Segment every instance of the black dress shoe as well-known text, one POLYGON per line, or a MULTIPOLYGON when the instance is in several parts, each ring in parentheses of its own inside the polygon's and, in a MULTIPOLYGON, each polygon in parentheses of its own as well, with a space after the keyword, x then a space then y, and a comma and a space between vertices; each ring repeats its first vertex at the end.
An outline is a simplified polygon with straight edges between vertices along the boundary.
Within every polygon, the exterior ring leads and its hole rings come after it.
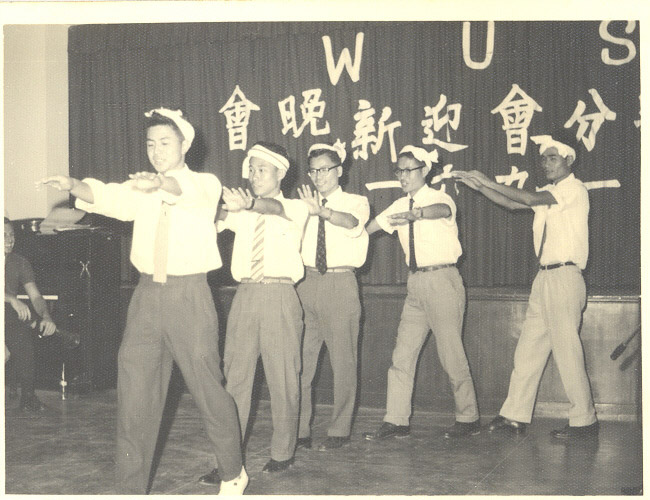
POLYGON ((326 440, 321 443, 318 448, 318 451, 325 451, 340 448, 350 443, 350 437, 348 436, 338 437, 340 436, 328 436, 326 440))
POLYGON ((410 435, 410 426, 406 425, 407 426, 396 425, 388 422, 384 422, 375 432, 367 432, 363 433, 364 439, 369 440, 379 440, 388 438, 393 437, 402 438, 406 437, 410 435))
POLYGON ((551 431, 551 436, 555 438, 564 440, 594 438, 598 436, 599 430, 599 422, 598 421, 586 426, 571 426, 567 424, 564 428, 551 431))
POLYGON ((444 436, 446 439, 450 439, 467 437, 477 435, 481 432, 480 426, 480 422, 481 421, 477 420, 469 423, 460 422, 456 421, 454 425, 446 430, 445 429, 444 436))
POLYGON ((311 437, 305 437, 301 438, 298 438, 296 445, 296 449, 304 448, 307 449, 311 449, 312 447, 312 441, 311 437))
POLYGON ((493 432, 499 430, 507 430, 515 433, 516 434, 522 434, 526 431, 527 425, 526 423, 516 421, 508 419, 500 415, 499 415, 493 419, 488 426, 488 431, 493 432))
POLYGON ((212 471, 200 477, 198 481, 201 484, 213 486, 211 485, 218 485, 221 481, 218 469, 214 468, 212 471))
POLYGON ((38 399, 36 395, 32 393, 21 396, 20 404, 19 405, 20 410, 26 411, 32 413, 40 413, 44 411, 45 407, 42 402, 38 399))
POLYGON ((271 459, 267 463, 262 470, 263 473, 272 473, 284 471, 291 467, 294 462, 294 457, 283 461, 278 461, 271 459))

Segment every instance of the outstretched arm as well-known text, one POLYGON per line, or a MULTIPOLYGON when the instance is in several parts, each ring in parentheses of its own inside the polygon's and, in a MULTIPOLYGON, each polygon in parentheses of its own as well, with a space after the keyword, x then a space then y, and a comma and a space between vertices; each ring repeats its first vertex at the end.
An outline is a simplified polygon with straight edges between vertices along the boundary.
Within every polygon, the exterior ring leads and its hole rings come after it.
POLYGON ((263 214, 275 215, 279 215, 287 218, 284 212, 284 207, 279 201, 272 198, 254 198, 250 190, 241 188, 231 189, 224 186, 222 194, 224 204, 222 207, 223 211, 236 212, 243 210, 248 210, 263 214))
POLYGON ((409 211, 396 213, 389 216, 391 223, 397 225, 407 223, 411 221, 426 219, 434 220, 451 216, 451 210, 450 206, 444 203, 437 203, 424 207, 414 208, 409 211))
POLYGON ((52 187, 60 191, 68 191, 77 198, 89 203, 94 203, 94 197, 90 186, 84 182, 74 178, 66 176, 56 175, 58 176, 51 176, 43 179, 38 183, 52 187))
POLYGON ((370 235, 382 229, 375 218, 366 226, 366 230, 369 235, 370 235))
POLYGON ((541 205, 550 205, 558 203, 551 193, 547 191, 532 192, 500 184, 490 179, 480 172, 475 170, 469 172, 459 171, 455 172, 455 177, 468 186, 479 191, 492 201, 511 210, 521 209, 541 205))

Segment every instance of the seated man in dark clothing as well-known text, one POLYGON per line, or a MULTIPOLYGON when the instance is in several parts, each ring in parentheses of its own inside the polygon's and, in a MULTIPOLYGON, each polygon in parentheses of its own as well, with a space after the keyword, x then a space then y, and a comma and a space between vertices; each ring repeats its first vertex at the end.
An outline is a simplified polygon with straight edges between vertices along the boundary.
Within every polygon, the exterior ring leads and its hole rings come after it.
POLYGON ((12 252, 15 241, 14 230, 10 220, 5 217, 4 222, 5 290, 5 344, 11 355, 11 359, 16 370, 17 380, 21 387, 20 409, 31 412, 40 412, 45 408, 40 400, 36 397, 34 388, 35 372, 35 364, 33 338, 30 323, 32 319, 30 308, 23 302, 17 298, 18 294, 26 292, 32 304, 34 311, 41 317, 38 327, 42 336, 49 336, 55 333, 56 327, 50 316, 46 302, 36 286, 32 267, 24 257, 12 252))

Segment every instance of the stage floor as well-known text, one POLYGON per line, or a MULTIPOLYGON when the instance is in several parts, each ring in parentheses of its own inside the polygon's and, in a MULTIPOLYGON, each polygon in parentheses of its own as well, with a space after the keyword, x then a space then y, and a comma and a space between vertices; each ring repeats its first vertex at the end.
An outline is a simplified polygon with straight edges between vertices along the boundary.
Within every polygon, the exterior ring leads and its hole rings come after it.
MULTIPOLYGON (((261 469, 269 458, 271 424, 269 403, 262 401, 258 407, 246 453, 246 467, 251 480, 245 494, 338 495, 538 495, 620 495, 623 488, 639 488, 642 482, 641 433, 638 425, 630 422, 601 421, 600 438, 594 442, 570 445, 552 442, 548 431, 565 423, 549 419, 535 419, 527 435, 520 437, 483 433, 478 436, 458 441, 446 441, 441 434, 444 428, 454 422, 451 417, 417 411, 412 420, 412 435, 404 439, 373 442, 364 441, 360 433, 377 428, 384 414, 376 409, 360 409, 353 428, 352 444, 336 452, 321 452, 301 449, 297 452, 295 465, 288 471, 276 474, 262 474, 261 469)), ((9 494, 114 494, 114 460, 116 413, 116 392, 109 390, 73 397, 63 402, 57 392, 38 391, 38 396, 49 407, 43 415, 32 416, 19 412, 17 399, 5 401, 5 492, 9 494)), ((213 468, 209 448, 192 396, 171 391, 168 416, 163 425, 163 446, 150 494, 215 494, 219 488, 200 485, 196 478, 213 468)), ((325 436, 330 406, 318 406, 313 435, 316 444, 325 436)), ((491 416, 483 416, 482 423, 487 424, 491 416)))

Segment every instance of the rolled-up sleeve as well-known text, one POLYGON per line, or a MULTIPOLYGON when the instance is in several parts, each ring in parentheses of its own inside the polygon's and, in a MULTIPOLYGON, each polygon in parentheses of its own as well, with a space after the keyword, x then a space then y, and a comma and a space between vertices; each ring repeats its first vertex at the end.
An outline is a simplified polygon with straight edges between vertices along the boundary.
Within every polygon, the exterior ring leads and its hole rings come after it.
POLYGON ((349 213, 357 219, 358 223, 355 227, 349 229, 341 228, 343 234, 350 238, 358 238, 364 231, 370 215, 370 210, 369 203, 366 197, 359 196, 350 206, 349 213))
POLYGON ((306 204, 300 200, 295 200, 283 199, 280 200, 283 205, 286 216, 290 219, 295 227, 295 230, 299 232, 301 239, 305 228, 307 220, 309 216, 309 211, 306 204))
POLYGON ((390 215, 400 212, 399 208, 400 200, 398 199, 382 212, 376 216, 375 220, 376 220, 381 229, 390 234, 392 234, 397 228, 396 226, 391 224, 389 218, 390 215))

